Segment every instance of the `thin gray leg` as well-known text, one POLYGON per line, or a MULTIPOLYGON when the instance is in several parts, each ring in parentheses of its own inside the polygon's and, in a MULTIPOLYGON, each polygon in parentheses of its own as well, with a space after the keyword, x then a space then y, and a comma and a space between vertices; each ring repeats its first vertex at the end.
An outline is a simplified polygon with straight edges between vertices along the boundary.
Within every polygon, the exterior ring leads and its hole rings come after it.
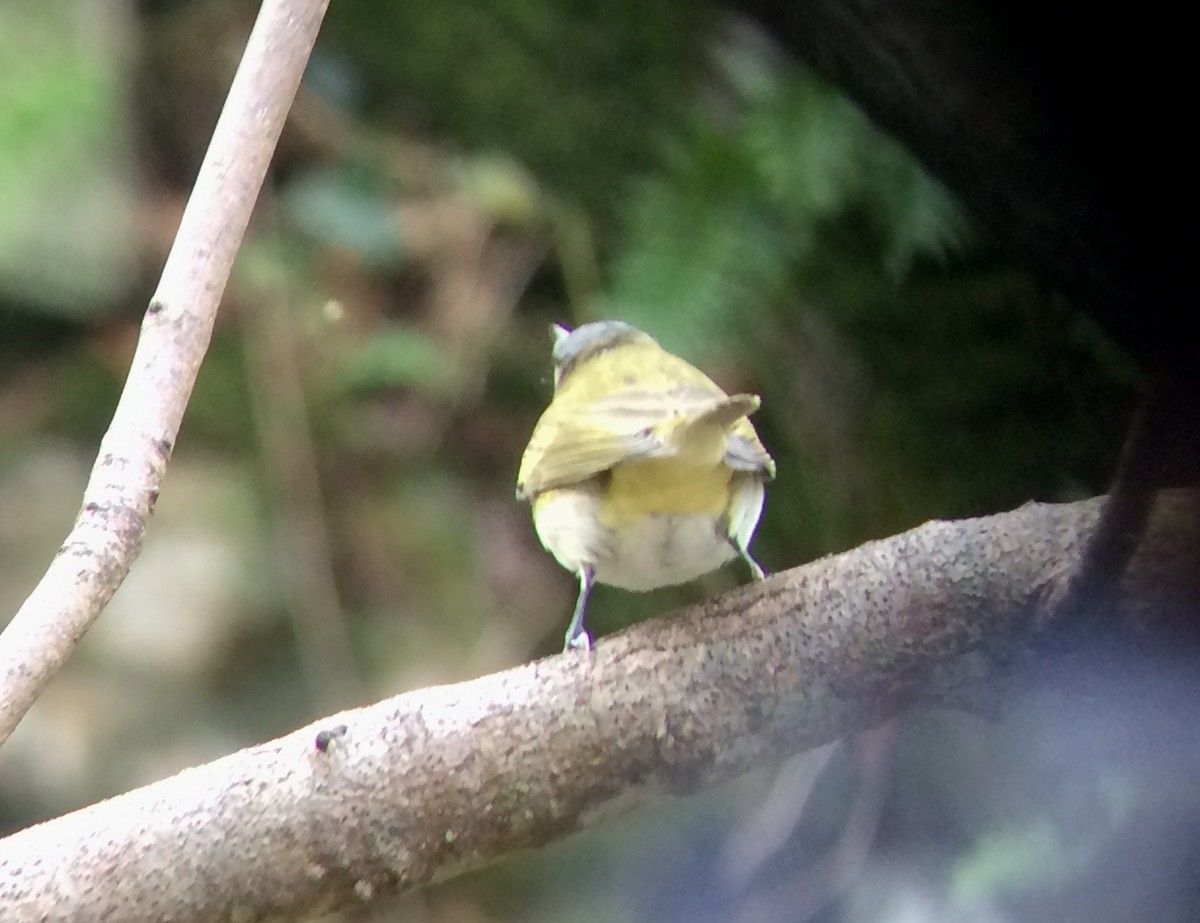
POLYGON ((730 542, 733 546, 739 555, 748 565, 751 571, 752 578, 756 581, 760 581, 764 579, 766 575, 763 569, 751 556, 747 548, 743 547, 734 537, 730 537, 730 542))
POLYGON ((584 617, 587 603, 594 581, 594 569, 589 566, 583 566, 578 573, 580 589, 572 619, 565 637, 564 651, 580 648, 590 651, 591 645, 590 637, 584 628, 584 617))

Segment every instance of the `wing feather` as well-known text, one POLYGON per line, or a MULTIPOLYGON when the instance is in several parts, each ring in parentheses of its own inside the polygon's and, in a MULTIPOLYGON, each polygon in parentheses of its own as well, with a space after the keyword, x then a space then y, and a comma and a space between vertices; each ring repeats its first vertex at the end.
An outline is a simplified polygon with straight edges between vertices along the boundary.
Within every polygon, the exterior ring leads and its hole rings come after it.
POLYGON ((718 426, 730 433, 724 461, 737 471, 760 471, 773 478, 775 464, 762 446, 746 416, 759 406, 755 395, 726 395, 717 385, 693 367, 651 343, 625 347, 619 357, 609 357, 628 385, 582 405, 570 392, 587 386, 577 372, 564 380, 560 392, 539 419, 521 462, 517 486, 517 498, 528 499, 543 491, 584 481, 629 460, 670 456, 697 426, 718 426))

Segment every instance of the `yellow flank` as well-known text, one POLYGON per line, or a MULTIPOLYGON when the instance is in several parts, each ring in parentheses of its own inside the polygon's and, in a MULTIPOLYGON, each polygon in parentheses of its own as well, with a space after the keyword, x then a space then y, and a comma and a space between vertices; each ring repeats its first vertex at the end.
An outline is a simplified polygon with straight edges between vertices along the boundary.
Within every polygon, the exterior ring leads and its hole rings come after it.
POLYGON ((601 507, 601 521, 607 528, 616 530, 647 515, 708 513, 717 518, 725 514, 729 503, 732 470, 723 464, 706 467, 695 467, 673 458, 661 458, 623 464, 613 469, 610 482, 601 507))

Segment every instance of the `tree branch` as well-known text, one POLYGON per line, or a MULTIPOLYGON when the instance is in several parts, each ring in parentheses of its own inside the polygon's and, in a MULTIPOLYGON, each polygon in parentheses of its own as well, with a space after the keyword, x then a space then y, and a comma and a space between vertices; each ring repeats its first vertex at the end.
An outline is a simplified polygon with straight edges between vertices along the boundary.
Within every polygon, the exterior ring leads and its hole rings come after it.
POLYGON ((217 309, 278 137, 308 60, 328 0, 267 0, 261 10, 182 219, 180 229, 145 317, 129 375, 85 490, 82 508, 72 530, 41 581, 0 636, 0 742, 4 742, 122 582, 138 553, 203 355, 209 343, 217 309))
MULTIPOLYGON (((914 702, 954 706, 1003 677, 1006 664, 1054 619, 1045 610, 1058 584, 1077 566, 1099 521, 1103 498, 1063 505, 1027 505, 1012 512, 976 520, 938 522, 779 574, 670 617, 647 622, 600 642, 591 654, 569 653, 458 685, 422 690, 330 718, 300 731, 0 840, 0 903, 5 921, 198 921, 257 918, 268 913, 296 918, 454 876, 517 850, 538 846, 665 794, 683 793, 726 780, 758 765, 875 725, 914 702)), ((1157 548, 1149 561, 1157 570, 1164 558, 1157 548)), ((1126 579, 1122 592, 1142 592, 1126 579)))

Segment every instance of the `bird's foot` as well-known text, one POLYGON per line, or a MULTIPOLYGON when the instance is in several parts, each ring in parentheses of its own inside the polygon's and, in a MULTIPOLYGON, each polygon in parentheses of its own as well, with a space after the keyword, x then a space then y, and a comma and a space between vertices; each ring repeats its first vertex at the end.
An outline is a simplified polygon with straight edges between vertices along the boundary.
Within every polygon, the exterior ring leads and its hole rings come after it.
POLYGON ((564 652, 579 649, 587 651, 591 651, 591 639, 587 631, 581 630, 574 634, 568 634, 565 641, 564 652))

